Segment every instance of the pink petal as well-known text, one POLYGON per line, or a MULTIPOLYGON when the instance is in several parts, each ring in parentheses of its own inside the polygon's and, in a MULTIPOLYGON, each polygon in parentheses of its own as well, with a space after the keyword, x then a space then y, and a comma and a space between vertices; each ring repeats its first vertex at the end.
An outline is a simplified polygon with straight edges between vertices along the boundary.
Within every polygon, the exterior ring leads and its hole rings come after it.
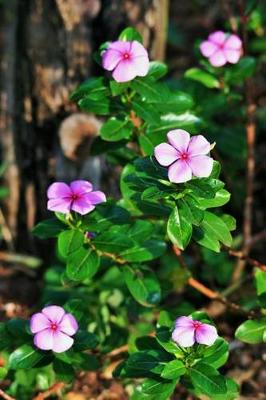
POLYGON ((168 166, 170 165, 179 158, 177 150, 172 146, 167 143, 161 143, 155 147, 154 152, 155 157, 159 164, 163 166, 168 166))
POLYGON ((210 345, 211 345, 214 343, 218 336, 216 328, 214 326, 207 324, 203 324, 198 328, 196 329, 195 338, 196 336, 196 341, 201 344, 210 345))
POLYGON ((42 350, 50 350, 53 348, 54 340, 53 331, 50 329, 46 329, 39 332, 34 336, 34 342, 35 346, 42 350))
POLYGON ((58 331, 57 330, 54 334, 52 350, 57 353, 60 353, 66 351, 71 348, 74 342, 73 338, 72 338, 68 336, 62 332, 58 331))
POLYGON ((50 322, 47 318, 43 313, 37 313, 33 314, 30 320, 30 329, 32 333, 36 333, 41 331, 49 327, 50 326, 50 322))
POLYGON ((190 167, 187 163, 186 161, 180 159, 170 166, 168 171, 168 175, 170 182, 177 183, 182 183, 188 181, 192 179, 192 172, 190 167))
POLYGON ((110 49, 118 51, 122 54, 126 53, 130 53, 131 51, 132 43, 131 41, 127 41, 119 40, 111 43, 110 44, 108 48, 108 50, 110 49))
POLYGON ((214 43, 210 41, 205 41, 201 43, 200 48, 201 53, 206 57, 209 57, 217 50, 218 46, 214 43))
POLYGON ((47 207, 48 210, 57 212, 66 213, 70 212, 71 202, 72 202, 71 198, 59 198, 57 199, 52 199, 48 200, 47 207))
POLYGON ((93 205, 100 204, 98 203, 106 202, 106 198, 105 194, 101 191, 94 191, 86 195, 86 200, 93 205))
POLYGON ((194 329, 193 321, 192 318, 186 317, 187 316, 182 316, 177 319, 175 323, 175 327, 192 328, 194 329))
POLYGON ((78 328, 78 324, 76 320, 73 315, 72 315, 68 313, 64 315, 59 325, 59 330, 66 334, 70 336, 74 335, 77 332, 78 328))
POLYGON ((134 62, 130 59, 127 60, 123 59, 118 64, 114 70, 112 75, 115 80, 120 83, 129 81, 134 79, 137 75, 137 71, 136 71, 134 62))
POLYGON ((210 157, 203 155, 198 155, 200 156, 195 156, 189 159, 188 162, 190 168, 191 168, 193 175, 200 178, 207 177, 211 174, 213 166, 213 159, 210 157))
POLYGON ((203 135, 196 135, 191 138, 188 148, 188 152, 190 156, 200 155, 204 154, 204 155, 209 153, 210 151, 210 144, 203 135))
POLYGON ((123 58, 123 54, 116 50, 108 49, 103 53, 102 58, 102 64, 103 68, 109 71, 112 71, 118 64, 123 58))
POLYGON ((167 133, 167 137, 170 144, 181 153, 186 151, 188 147, 190 139, 190 136, 188 132, 184 130, 180 129, 175 129, 177 130, 172 130, 167 133))
POLYGON ((215 31, 217 32, 212 33, 208 36, 208 40, 213 42, 214 43, 219 45, 223 44, 226 39, 226 34, 224 32, 220 31, 215 31))
POLYGON ((131 44, 131 49, 130 53, 135 57, 144 57, 148 58, 148 53, 147 51, 142 44, 137 41, 133 41, 131 44))
POLYGON ((79 199, 73 201, 71 208, 74 211, 82 215, 84 215, 94 210, 95 206, 93 205, 87 200, 85 195, 83 195, 83 197, 79 199))
POLYGON ((48 187, 47 193, 48 199, 55 199, 59 198, 68 197, 72 195, 70 188, 66 183, 60 182, 55 182, 48 187))
POLYGON ((220 67, 226 64, 226 60, 225 55, 223 50, 217 50, 209 59, 209 60, 212 66, 216 67, 220 67))
POLYGON ((63 317, 65 313, 64 309, 62 307, 54 305, 50 305, 52 306, 48 306, 42 309, 42 312, 51 322, 59 324, 63 317))
POLYGON ((77 195, 82 195, 82 194, 91 192, 93 188, 92 184, 88 181, 82 180, 77 180, 70 183, 70 187, 73 193, 77 195))
POLYGON ((136 76, 146 76, 148 72, 149 68, 149 61, 148 57, 144 56, 138 56, 133 58, 130 60, 134 69, 136 73, 136 76))
POLYGON ((179 345, 183 347, 188 347, 193 346, 193 345, 195 342, 195 330, 192 326, 192 328, 186 327, 178 327, 176 328, 175 328, 172 334, 172 340, 176 342, 179 345))
POLYGON ((235 34, 231 34, 227 39, 224 46, 226 50, 227 49, 231 49, 240 50, 242 47, 242 42, 240 38, 236 35, 235 34))
POLYGON ((224 53, 227 60, 229 62, 233 64, 236 64, 239 60, 241 56, 242 53, 241 50, 229 49, 224 49, 224 53))

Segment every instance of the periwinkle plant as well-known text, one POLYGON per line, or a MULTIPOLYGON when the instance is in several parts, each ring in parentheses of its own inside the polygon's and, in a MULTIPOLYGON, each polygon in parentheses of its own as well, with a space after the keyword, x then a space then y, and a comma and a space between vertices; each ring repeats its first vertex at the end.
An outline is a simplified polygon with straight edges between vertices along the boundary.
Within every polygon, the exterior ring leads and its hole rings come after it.
MULTIPOLYGON (((178 383, 197 396, 205 395, 212 399, 234 399, 238 397, 238 388, 234 381, 220 374, 218 370, 228 359, 228 344, 219 336, 213 323, 205 313, 188 311, 185 316, 168 305, 167 296, 174 292, 170 275, 165 274, 161 267, 172 255, 172 249, 185 250, 191 241, 214 252, 219 252, 222 245, 230 247, 232 243, 231 231, 235 225, 233 216, 213 211, 229 202, 230 196, 219 177, 221 165, 210 156, 211 147, 206 126, 204 136, 200 134, 202 122, 195 113, 193 99, 186 93, 173 90, 159 80, 167 73, 167 67, 161 62, 150 62, 140 35, 133 28, 127 28, 115 42, 104 44, 97 55, 105 77, 91 78, 73 92, 71 98, 84 111, 107 116, 94 147, 94 152, 104 151, 112 161, 123 166, 121 177, 121 199, 115 202, 99 190, 94 191, 90 182, 78 180, 71 183, 53 182, 47 192, 49 210, 54 213, 53 218, 38 224, 32 232, 39 238, 57 238, 57 253, 61 266, 47 273, 42 306, 36 308, 29 324, 18 322, 23 334, 16 336, 8 324, 1 326, 1 347, 10 352, 7 374, 13 374, 14 370, 25 369, 35 372, 45 367, 53 382, 62 381, 73 382, 76 372, 82 370, 94 370, 103 366, 103 355, 129 342, 129 356, 114 370, 114 376, 130 379, 145 378, 142 383, 136 382, 132 399, 169 399, 178 383), (145 323, 145 331, 137 321, 140 316, 145 323), (159 320, 154 334, 155 319, 159 320), (134 346, 132 332, 136 340, 134 346)), ((223 65, 227 61, 236 63, 241 56, 240 43, 235 35, 227 36, 217 32, 201 45, 201 50, 214 66, 223 65)), ((185 270, 185 282, 191 275, 191 271, 185 270)))

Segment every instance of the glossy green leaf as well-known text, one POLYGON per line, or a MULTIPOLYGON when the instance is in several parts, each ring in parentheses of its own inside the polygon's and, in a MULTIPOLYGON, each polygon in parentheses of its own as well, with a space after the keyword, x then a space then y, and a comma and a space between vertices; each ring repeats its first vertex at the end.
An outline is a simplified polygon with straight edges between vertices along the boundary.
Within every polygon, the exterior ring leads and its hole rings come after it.
POLYGON ((135 40, 141 43, 143 42, 142 37, 137 30, 131 27, 127 27, 121 32, 119 36, 119 40, 128 41, 133 41, 135 40))
POLYGON ((178 360, 174 360, 167 363, 167 364, 164 368, 161 374, 162 377, 166 379, 176 379, 186 373, 186 369, 185 366, 182 361, 178 360))
POLYGON ((12 353, 10 354, 9 361, 9 368, 12 369, 29 369, 33 367, 45 357, 44 353, 38 350, 32 346, 27 344, 24 345, 18 348, 12 353))
POLYGON ((82 232, 75 229, 70 229, 72 230, 66 230, 60 233, 58 237, 58 249, 61 256, 66 258, 67 257, 73 252, 77 250, 81 247, 82 247, 84 240, 84 236, 82 232))
POLYGON ((172 212, 169 218, 167 226, 167 233, 172 243, 182 250, 184 250, 188 244, 191 238, 192 234, 192 223, 188 220, 186 211, 183 206, 179 208, 175 207, 172 212))
POLYGON ((246 343, 254 344, 263 342, 264 336, 264 334, 266 330, 266 317, 262 317, 261 319, 255 320, 248 320, 241 324, 237 329, 235 333, 236 338, 246 343))
POLYGON ((212 366, 207 364, 203 362, 199 362, 193 366, 189 369, 192 382, 196 389, 198 389, 201 393, 206 394, 210 396, 217 394, 223 394, 227 391, 225 378, 216 371, 212 366))
POLYGON ((161 290, 159 282, 156 276, 153 271, 148 268, 143 267, 140 269, 134 268, 130 266, 123 266, 123 275, 128 289, 137 302, 147 307, 152 307, 159 303, 161 299, 161 290))
POLYGON ((66 225, 61 222, 56 218, 50 218, 52 219, 45 220, 39 223, 33 228, 32 233, 35 236, 41 239, 45 239, 58 236, 66 227, 66 225))
POLYGON ((81 247, 76 251, 70 254, 68 258, 66 272, 69 279, 76 281, 81 281, 85 279, 90 279, 94 276, 98 269, 100 264, 100 259, 97 253, 93 250, 89 248, 81 247))
POLYGON ((167 65, 159 61, 151 61, 150 64, 148 73, 148 77, 151 77, 157 80, 167 74, 168 70, 168 69, 167 65))
POLYGON ((56 375, 56 377, 58 381, 62 381, 68 383, 74 382, 73 381, 75 376, 75 372, 73 367, 70 365, 58 359, 55 359, 53 363, 53 368, 56 375))
POLYGON ((107 141, 113 142, 118 141, 124 139, 128 139, 131 135, 133 128, 133 126, 130 121, 126 120, 120 120, 114 117, 112 117, 106 121, 100 130, 100 134, 103 139, 107 141))
POLYGON ((164 253, 166 249, 166 243, 157 239, 152 240, 153 239, 145 241, 142 244, 136 245, 133 247, 126 250, 121 253, 122 258, 123 258, 129 262, 143 262, 152 260, 159 257, 164 253))
POLYGON ((200 83, 209 88, 219 88, 220 86, 219 80, 213 75, 208 72, 205 71, 198 68, 192 68, 188 70, 187 70, 185 74, 186 78, 200 82, 200 83))

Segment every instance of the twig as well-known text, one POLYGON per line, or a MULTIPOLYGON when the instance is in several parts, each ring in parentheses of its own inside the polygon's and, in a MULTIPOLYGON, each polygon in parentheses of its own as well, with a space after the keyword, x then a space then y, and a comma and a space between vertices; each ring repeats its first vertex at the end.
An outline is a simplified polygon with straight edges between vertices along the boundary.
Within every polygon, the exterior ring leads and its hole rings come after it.
MULTIPOLYGON (((239 306, 238 304, 232 302, 225 298, 221 293, 214 291, 203 284, 194 278, 193 277, 189 277, 186 283, 195 289, 206 297, 210 299, 218 301, 222 303, 229 308, 248 317, 255 317, 256 313, 253 311, 247 311, 239 306)), ((191 275, 189 270, 184 259, 180 250, 175 246, 173 246, 174 253, 175 253, 181 265, 186 272, 191 275)))
POLYGON ((12 397, 7 394, 2 390, 0 388, 0 397, 4 399, 5 400, 16 400, 16 399, 12 397))
POLYGON ((264 271, 266 271, 266 265, 261 263, 258 261, 245 255, 243 251, 237 251, 230 249, 226 250, 228 251, 229 255, 233 256, 239 259, 239 260, 243 260, 249 264, 264 271))
POLYGON ((266 229, 265 229, 260 232, 252 236, 252 237, 248 243, 251 247, 257 243, 257 242, 261 241, 266 240, 266 229))
POLYGON ((56 394, 60 392, 65 385, 63 382, 58 382, 51 386, 51 388, 50 388, 44 392, 38 394, 33 400, 44 400, 54 394, 56 394))
MULTIPOLYGON (((246 101, 246 114, 247 118, 245 127, 246 131, 247 153, 246 174, 246 195, 244 207, 244 213, 243 232, 244 242, 242 251, 245 256, 249 254, 251 247, 250 243, 252 239, 252 230, 253 208, 254 181, 255 175, 255 149, 256 127, 255 115, 256 109, 254 90, 253 79, 250 77, 246 79, 245 87, 246 101)), ((244 11, 243 2, 241 1, 239 6, 241 15, 241 20, 242 24, 244 52, 246 53, 247 43, 247 31, 246 27, 247 21, 247 16, 244 15, 244 11)), ((246 259, 239 259, 236 265, 233 275, 233 282, 239 281, 246 264, 246 259)))

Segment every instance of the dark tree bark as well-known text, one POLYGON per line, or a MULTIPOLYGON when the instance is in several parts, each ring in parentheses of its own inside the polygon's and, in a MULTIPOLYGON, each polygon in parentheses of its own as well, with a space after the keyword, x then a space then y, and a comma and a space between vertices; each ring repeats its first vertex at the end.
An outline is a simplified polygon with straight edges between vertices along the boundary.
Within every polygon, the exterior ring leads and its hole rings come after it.
MULTIPOLYGON (((0 47, 2 55, 0 88, 1 92, 1 141, 2 161, 8 163, 4 176, 4 180, 10 191, 4 205, 4 212, 0 217, 6 228, 5 240, 9 246, 18 250, 35 252, 36 250, 30 231, 36 221, 46 217, 46 187, 56 178, 72 179, 76 175, 85 175, 83 162, 88 164, 88 153, 80 155, 79 149, 89 147, 92 139, 97 133, 101 123, 92 116, 83 117, 69 100, 69 94, 80 82, 93 75, 98 75, 100 68, 93 63, 92 53, 104 41, 116 38, 119 32, 128 25, 135 26, 143 34, 145 45, 150 48, 151 58, 164 59, 168 0, 38 0, 4 0, 0 6, 1 17, 0 40, 0 47)), ((90 169, 92 165, 96 173, 99 168, 98 160, 93 160, 90 169)))

